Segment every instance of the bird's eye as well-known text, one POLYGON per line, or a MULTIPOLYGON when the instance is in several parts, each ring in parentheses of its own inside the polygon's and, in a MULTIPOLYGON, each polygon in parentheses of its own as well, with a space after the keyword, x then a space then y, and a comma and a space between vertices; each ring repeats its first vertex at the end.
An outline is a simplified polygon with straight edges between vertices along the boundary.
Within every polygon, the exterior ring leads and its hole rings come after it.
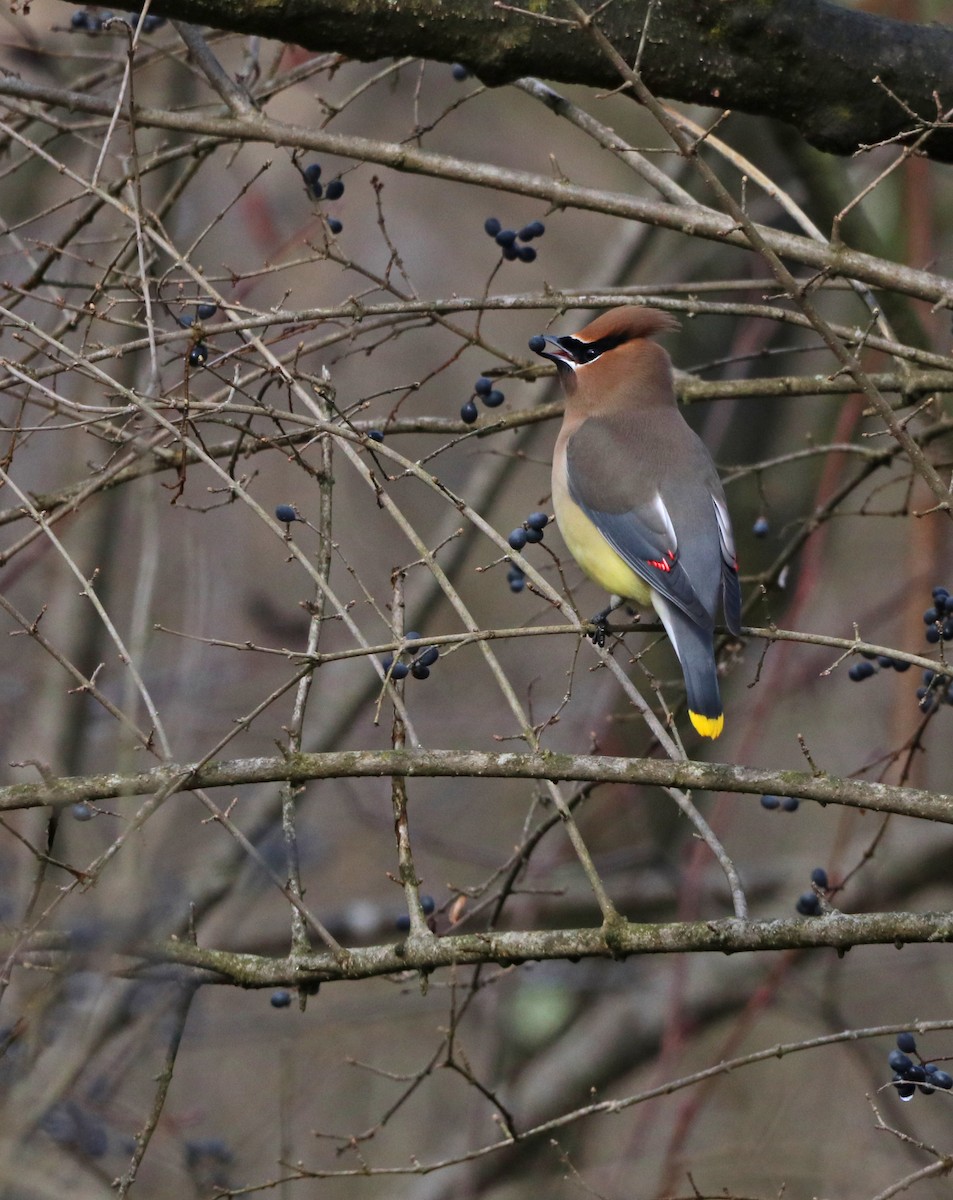
POLYGON ((574 361, 578 364, 588 363, 599 357, 603 348, 600 343, 588 343, 571 336, 566 336, 558 339, 560 345, 570 353, 574 361))

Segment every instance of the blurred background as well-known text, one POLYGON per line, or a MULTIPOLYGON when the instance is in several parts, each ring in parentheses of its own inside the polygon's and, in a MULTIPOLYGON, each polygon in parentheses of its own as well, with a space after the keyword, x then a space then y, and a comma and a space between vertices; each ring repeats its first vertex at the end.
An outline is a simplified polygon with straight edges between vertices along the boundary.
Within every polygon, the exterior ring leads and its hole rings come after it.
MULTIPOLYGON (((838 364, 813 332, 776 315, 793 311, 761 261, 740 249, 592 211, 550 210, 501 176, 499 189, 407 174, 345 156, 221 139, 198 118, 225 110, 170 25, 131 27, 51 0, 5 15, 2 67, 40 88, 134 102, 196 117, 195 129, 135 128, 123 101, 114 118, 5 97, 0 161, 0 439, 3 784, 303 750, 381 750, 394 744, 394 689, 382 689, 379 651, 408 631, 443 638, 466 627, 420 550, 433 555, 479 630, 564 630, 489 643, 543 750, 637 757, 660 752, 616 681, 533 584, 513 590, 506 535, 535 511, 551 513, 556 381, 526 348, 534 333, 574 333, 607 303, 585 297, 647 297, 683 322, 666 341, 689 420, 705 439, 727 482, 747 625, 940 655, 926 643, 932 588, 953 587, 950 523, 860 396, 837 387, 838 364), (517 230, 541 220, 534 261, 505 261, 484 222, 517 230), (462 412, 484 374, 505 394, 473 424, 462 412), (330 658, 295 705, 299 658, 309 645, 330 658), (461 298, 486 301, 485 311, 451 311, 461 298), (441 484, 432 488, 401 463, 409 459, 441 484), (277 519, 276 506, 293 505, 302 520, 277 519)), ((299 866, 309 910, 345 945, 388 943, 408 913, 398 874, 389 779, 219 790, 231 831, 194 793, 8 812, 0 820, 2 1175, 9 1196, 108 1195, 148 1137, 131 1189, 143 1197, 247 1194, 257 1188, 303 1197, 874 1196, 951 1151, 949 1093, 904 1103, 887 1085, 896 1032, 920 1022, 953 1023, 947 946, 549 963, 326 984, 318 994, 206 985, 142 960, 143 946, 193 934, 200 947, 284 958, 303 939, 282 883, 299 866), (642 1095, 736 1057, 790 1042, 800 1051, 670 1091, 642 1095), (616 1115, 582 1115, 590 1104, 630 1098, 616 1115), (810 1044, 846 1029, 880 1034, 810 1044)), ((274 119, 620 193, 658 198, 629 164, 522 88, 489 89, 449 64, 399 59, 367 65, 207 31, 208 45, 274 119)), ((832 646, 750 637, 723 649, 726 732, 713 746, 677 718, 690 757, 950 790, 953 714, 916 667, 904 672, 832 646)), ((432 929, 572 929, 600 924, 600 912, 541 783, 470 778, 406 782, 414 862, 432 929)), ((948 829, 833 805, 768 808, 756 796, 694 796, 742 874, 754 918, 790 917, 821 866, 832 904, 848 912, 948 910, 951 906, 948 829)), ((895 163, 843 220, 849 245, 939 275, 949 274, 953 236, 950 170, 892 147, 837 161, 807 147, 790 128, 729 115, 706 154, 757 222, 803 233, 803 224, 749 177, 754 165, 829 237, 833 218, 895 163)), ((592 786, 575 809, 609 896, 630 921, 716 920, 732 915, 723 875, 665 793, 648 787, 592 786)), ((521 726, 476 644, 445 645, 429 677, 400 684, 409 743, 432 749, 527 750, 521 726)), ((864 348, 862 364, 897 394, 923 371, 952 371, 950 314, 899 293, 877 294, 887 332, 860 297, 838 282, 813 293, 827 319, 894 345, 864 348)), ((563 91, 704 205, 713 202, 648 115, 624 96, 563 91)), ((663 636, 628 633, 615 659, 657 710, 679 711, 681 675, 663 636)), ((527 561, 586 618, 606 602, 568 555, 554 525, 527 561)), ((915 390, 908 426, 943 476, 951 467, 948 400, 937 384, 915 390)), ((953 1057, 953 1033, 926 1031, 924 1060, 953 1057)), ((923 22, 940 15, 927 4, 867 6, 923 22)), ((946 1196, 939 1174, 917 1181, 917 1195, 946 1196)))

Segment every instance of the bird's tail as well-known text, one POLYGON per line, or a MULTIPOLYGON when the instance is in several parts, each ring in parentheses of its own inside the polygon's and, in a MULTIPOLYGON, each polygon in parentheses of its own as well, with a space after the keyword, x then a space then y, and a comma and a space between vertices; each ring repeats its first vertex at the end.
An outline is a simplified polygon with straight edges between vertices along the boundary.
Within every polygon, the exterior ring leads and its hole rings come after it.
POLYGON ((714 739, 720 736, 724 722, 714 651, 712 629, 701 627, 678 608, 654 591, 652 601, 667 632, 680 663, 685 681, 690 720, 699 734, 714 739))

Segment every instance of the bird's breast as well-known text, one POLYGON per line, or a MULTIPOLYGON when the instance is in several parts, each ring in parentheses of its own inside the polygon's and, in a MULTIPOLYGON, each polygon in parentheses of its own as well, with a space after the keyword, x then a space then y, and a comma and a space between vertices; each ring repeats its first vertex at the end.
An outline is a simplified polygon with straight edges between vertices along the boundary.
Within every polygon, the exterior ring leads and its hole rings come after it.
POLYGON ((607 592, 634 601, 643 606, 651 604, 651 589, 611 546, 593 522, 571 497, 568 489, 564 446, 558 446, 553 465, 552 496, 556 520, 562 536, 572 556, 587 575, 607 592))

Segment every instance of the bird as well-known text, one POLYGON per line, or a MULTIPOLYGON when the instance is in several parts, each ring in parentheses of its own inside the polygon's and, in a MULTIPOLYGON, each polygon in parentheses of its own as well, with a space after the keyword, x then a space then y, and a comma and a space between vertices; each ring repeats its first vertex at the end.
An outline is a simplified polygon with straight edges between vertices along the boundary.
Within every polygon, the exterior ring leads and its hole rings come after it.
POLYGON ((625 600, 655 608, 682 667, 691 723, 700 736, 718 738, 725 725, 714 650, 714 628, 721 609, 728 629, 740 634, 741 593, 731 524, 723 488, 708 449, 686 422, 677 405, 671 358, 651 337, 680 328, 672 314, 639 305, 610 309, 572 336, 535 335, 529 349, 555 363, 565 398, 564 420, 555 445, 552 473, 552 498, 556 522, 567 547, 585 574, 612 595, 610 606, 593 618, 595 642, 604 643, 607 616, 625 600))

